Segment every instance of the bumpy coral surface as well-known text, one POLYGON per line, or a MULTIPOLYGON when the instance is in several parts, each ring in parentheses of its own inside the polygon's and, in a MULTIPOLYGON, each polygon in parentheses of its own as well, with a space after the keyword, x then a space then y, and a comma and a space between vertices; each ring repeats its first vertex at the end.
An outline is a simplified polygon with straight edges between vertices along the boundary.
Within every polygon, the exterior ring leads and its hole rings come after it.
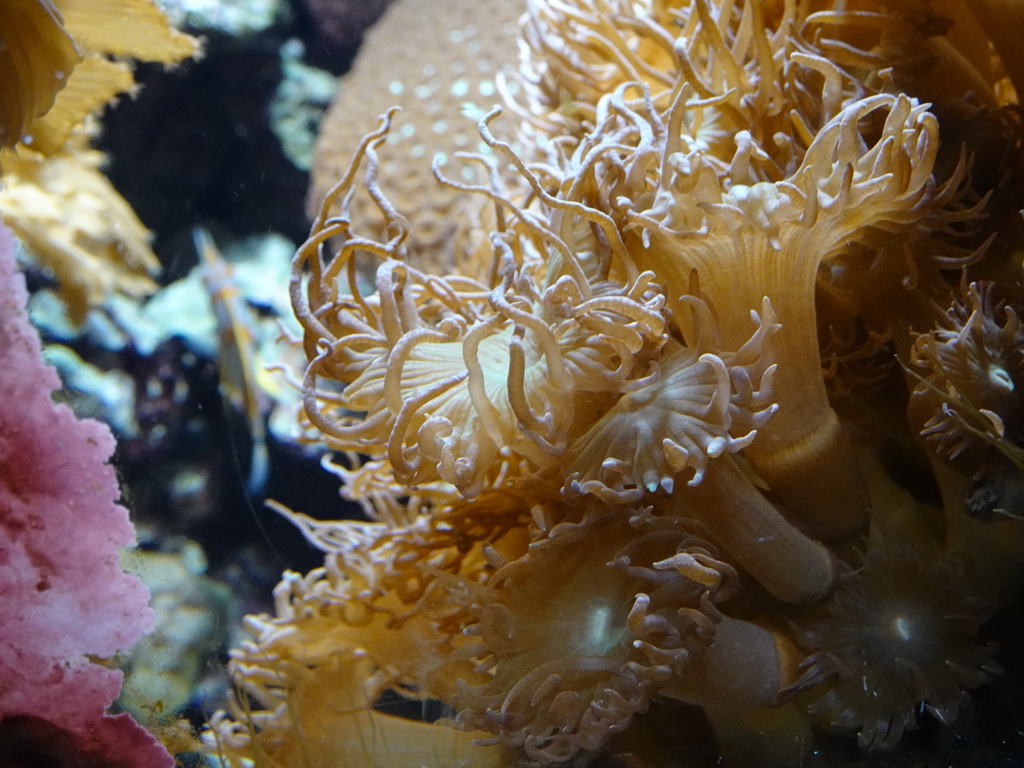
MULTIPOLYGON (((236 765, 257 755, 295 766, 296 755, 343 732, 356 764, 395 765, 347 730, 349 713, 306 707, 336 701, 316 673, 349 680, 374 739, 414 727, 386 711, 397 700, 441 713, 414 723, 459 752, 455 764, 585 763, 604 754, 638 765, 662 764, 644 729, 659 706, 672 699, 703 708, 727 759, 757 753, 796 763, 817 729, 856 737, 863 749, 893 749, 926 713, 949 725, 1000 668, 986 622, 1016 598, 1024 556, 1019 445, 1020 157, 1016 62, 986 3, 711 0, 529 0, 520 23, 520 61, 508 63, 503 102, 478 120, 480 151, 432 167, 437 183, 464 211, 435 251, 417 233, 417 203, 389 197, 390 149, 406 132, 402 112, 388 111, 351 151, 293 262, 292 299, 308 364, 301 374, 305 419, 345 461, 333 467, 371 522, 320 522, 285 511, 327 556, 324 569, 281 582, 277 615, 251 618, 252 640, 234 655, 235 680, 250 695, 213 722, 208 738, 236 765)), ((436 209, 423 201, 431 238, 436 209)))
MULTIPOLYGON (((450 159, 458 152, 478 150, 480 144, 473 115, 489 108, 497 100, 501 69, 516 56, 516 20, 523 10, 517 3, 484 3, 473 0, 390 0, 382 18, 369 31, 351 70, 339 80, 338 91, 325 118, 316 146, 309 199, 310 212, 318 210, 322 198, 348 166, 352 150, 363 135, 375 127, 378 116, 392 105, 401 104, 405 117, 400 130, 381 151, 387 176, 392 179, 391 196, 397 202, 417 207, 421 212, 420 223, 410 235, 410 246, 420 257, 434 262, 450 256, 449 240, 459 228, 464 197, 437 186, 430 172, 430 163, 437 154, 450 159), (416 51, 416 55, 396 56, 398 50, 416 51)), ((330 8, 333 15, 358 4, 363 15, 378 2, 322 0, 309 5, 330 8)), ((368 227, 379 226, 383 219, 372 204, 355 203, 368 227)))

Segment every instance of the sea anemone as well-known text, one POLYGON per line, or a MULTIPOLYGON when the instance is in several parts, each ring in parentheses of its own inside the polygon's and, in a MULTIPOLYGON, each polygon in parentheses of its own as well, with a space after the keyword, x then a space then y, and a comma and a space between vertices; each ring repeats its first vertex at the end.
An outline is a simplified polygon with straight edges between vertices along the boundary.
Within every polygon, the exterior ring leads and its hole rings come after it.
POLYGON ((765 300, 762 317, 752 312, 755 332, 737 353, 721 352, 710 308, 695 297, 684 297, 695 317, 696 337, 688 346, 668 340, 646 376, 627 382, 617 402, 568 447, 566 472, 572 485, 585 492, 595 492, 607 501, 639 501, 644 493, 673 492, 676 475, 686 470, 692 473, 687 482, 693 487, 703 480, 709 459, 747 447, 777 408, 772 401, 770 382, 776 367, 768 362, 771 358, 771 337, 777 330, 769 301, 765 300))
POLYGON ((911 422, 938 452, 954 460, 966 452, 974 454, 973 459, 964 456, 973 470, 978 469, 981 449, 987 445, 995 445, 1019 460, 1015 447, 1024 427, 1019 387, 1024 384, 1024 361, 1019 351, 1024 344, 1024 332, 1014 309, 995 300, 996 286, 990 283, 973 283, 961 287, 963 298, 954 301, 935 329, 917 336, 910 356, 912 369, 919 376, 909 406, 911 422))
POLYGON ((779 329, 767 299, 760 315, 751 312, 756 331, 737 353, 720 352, 715 321, 707 305, 695 297, 685 297, 693 316, 696 337, 689 347, 669 340, 645 377, 627 382, 617 402, 568 447, 566 491, 570 494, 592 493, 607 503, 635 503, 656 492, 671 497, 666 506, 702 521, 720 544, 775 597, 786 602, 813 602, 831 593, 837 574, 835 559, 824 547, 801 533, 771 504, 727 454, 735 454, 750 445, 777 408, 772 397, 771 337, 779 329), (673 497, 676 475, 689 471, 688 490, 673 497))
MULTIPOLYGON (((600 253, 601 239, 555 218, 549 225, 529 216, 490 188, 477 189, 506 203, 517 220, 492 237, 492 266, 479 276, 433 276, 410 267, 404 259, 405 224, 376 187, 376 145, 385 137, 391 121, 364 142, 348 174, 327 199, 311 239, 297 253, 292 295, 297 316, 306 330, 307 353, 311 359, 304 382, 306 414, 333 446, 387 459, 397 480, 409 487, 442 480, 472 498, 523 462, 538 470, 550 466, 565 449, 574 411, 564 392, 606 392, 625 381, 634 369, 633 359, 645 344, 657 345, 664 336, 663 297, 651 284, 651 274, 636 274, 622 283, 609 279, 608 269, 584 260, 588 248, 600 253), (355 171, 363 157, 367 160, 369 185, 388 220, 392 238, 384 244, 354 235, 344 207, 342 217, 328 220, 326 210, 349 193, 355 171), (380 260, 375 272, 376 293, 365 297, 354 261, 361 252, 380 260), (323 242, 333 235, 341 240, 339 251, 328 259, 322 254, 323 242), (346 385, 340 394, 321 387, 321 379, 346 385), (560 229, 569 237, 583 237, 572 248, 562 240, 560 229), (308 268, 313 277, 304 291, 300 274, 308 268)), ((546 200, 576 213, 579 202, 546 200)))
MULTIPOLYGON (((790 514, 814 535, 829 540, 860 529, 866 523, 867 497, 853 448, 828 402, 816 329, 815 286, 833 261, 842 263, 835 274, 883 270, 895 278, 870 286, 870 300, 877 306, 903 288, 902 278, 952 265, 927 262, 943 251, 930 237, 973 215, 957 204, 965 169, 959 164, 941 184, 933 176, 940 127, 926 107, 909 96, 878 92, 894 73, 907 81, 932 58, 920 43, 944 29, 924 3, 897 14, 880 5, 863 11, 778 4, 694 1, 627 9, 623 3, 532 4, 525 19, 524 93, 531 112, 545 113, 541 125, 562 133, 557 142, 584 133, 561 117, 569 111, 589 133, 581 146, 619 130, 617 162, 604 162, 589 182, 592 206, 610 213, 618 224, 634 270, 651 270, 664 286, 668 311, 683 325, 681 305, 694 270, 718 313, 724 347, 736 348, 747 338, 747 315, 768 295, 782 328, 776 340, 779 371, 773 386, 779 413, 746 451, 747 460, 790 514), (634 127, 634 136, 621 134, 623 124, 634 127), (891 234, 905 235, 894 248, 891 234)), ((564 168, 564 185, 575 165, 564 168)))
POLYGON ((479 639, 458 651, 456 658, 477 658, 477 670, 492 677, 484 685, 463 684, 453 703, 461 723, 496 734, 489 742, 521 747, 532 760, 564 762, 580 751, 594 751, 647 707, 652 697, 712 644, 721 616, 712 604, 735 591, 736 574, 699 535, 699 529, 683 521, 615 510, 577 524, 564 523, 551 530, 548 537, 533 543, 525 556, 499 567, 485 586, 466 585, 464 598, 479 621, 467 630, 479 639))
POLYGON ((390 522, 318 521, 276 505, 314 543, 328 554, 323 566, 305 575, 287 572, 274 592, 275 615, 247 616, 246 628, 253 638, 232 652, 231 671, 238 689, 230 715, 215 714, 205 738, 210 751, 233 760, 269 759, 273 765, 331 766, 345 760, 360 765, 500 766, 508 762, 505 750, 474 745, 483 734, 430 726, 373 709, 385 695, 398 700, 451 697, 455 685, 438 670, 452 651, 451 642, 474 618, 457 603, 445 599, 444 577, 475 583, 490 566, 484 547, 517 554, 523 546, 502 542, 505 535, 524 526, 515 498, 483 497, 470 507, 463 503, 435 509, 431 515, 418 514, 415 506, 397 516, 397 499, 388 507, 390 522))
MULTIPOLYGON (((970 179, 970 153, 981 136, 1014 134, 999 67, 978 22, 948 28, 937 2, 877 2, 533 0, 523 21, 521 76, 509 81, 504 114, 523 118, 517 130, 495 107, 480 119, 478 151, 432 167, 445 192, 465 196, 473 212, 435 255, 417 246, 415 213, 391 202, 379 150, 402 133, 391 111, 360 144, 294 259, 291 291, 308 365, 302 377, 305 416, 328 445, 353 458, 336 472, 373 522, 322 522, 291 516, 328 559, 307 583, 290 575, 277 619, 259 618, 259 648, 236 656, 236 676, 254 681, 260 717, 283 699, 260 688, 268 672, 292 654, 310 669, 367 655, 360 672, 382 682, 360 707, 386 689, 405 699, 437 699, 454 713, 433 728, 464 728, 506 756, 545 764, 588 760, 595 752, 644 737, 629 726, 660 697, 696 703, 732 734, 742 715, 788 723, 774 735, 792 744, 791 716, 858 733, 864 748, 890 748, 915 724, 920 706, 950 723, 967 694, 998 671, 991 648, 974 640, 997 603, 1016 593, 1021 537, 964 515, 965 468, 922 453, 902 420, 908 392, 893 385, 900 362, 917 372, 931 412, 916 419, 943 451, 980 437, 1016 440, 1020 288, 976 281, 1016 271, 1016 185, 991 180, 1015 163, 1016 144, 984 162, 987 181, 970 179), (957 116, 928 108, 927 93, 955 101, 972 82, 986 86, 972 103, 994 119, 961 142, 957 116), (928 305, 951 295, 951 269, 975 280, 936 329, 928 305), (828 389, 825 371, 864 359, 873 364, 828 389), (365 229, 357 198, 374 205, 382 225, 365 229), (943 427, 924 426, 941 409, 943 427)), ((311 710, 274 732, 291 739, 311 710)), ((1004 483, 1011 497, 1020 487, 1019 472, 1004 483)))
POLYGON ((983 684, 1003 670, 993 658, 995 645, 978 645, 973 639, 990 612, 986 601, 973 591, 961 558, 916 541, 911 542, 899 535, 880 535, 873 531, 863 566, 842 585, 824 611, 825 616, 812 624, 803 639, 814 651, 802 664, 806 670, 794 689, 823 685, 826 691, 810 706, 810 712, 834 729, 845 732, 857 731, 862 749, 891 749, 906 731, 915 729, 919 707, 946 724, 953 724, 967 696, 965 691, 983 684))
MULTIPOLYGON (((686 102, 679 100, 653 133, 668 138, 660 149, 661 176, 648 195, 633 196, 623 213, 637 240, 627 240, 639 268, 652 269, 666 285, 668 295, 675 295, 692 270, 699 272, 702 288, 717 306, 724 344, 737 344, 748 307, 768 296, 783 328, 775 337, 775 356, 780 368, 773 382, 773 396, 780 410, 746 451, 747 458, 775 494, 809 530, 826 539, 859 528, 865 520, 867 499, 848 440, 829 404, 821 372, 814 297, 819 267, 835 254, 859 242, 878 240, 882 234, 912 229, 927 212, 948 202, 949 189, 935 187, 930 166, 938 145, 937 125, 924 106, 904 96, 875 95, 855 102, 832 118, 815 136, 795 174, 775 183, 720 179, 701 152, 688 152, 676 137, 686 102), (866 140, 869 124, 879 131, 866 140), (828 518, 820 512, 828 505, 828 518)), ((637 154, 647 166, 647 147, 637 154)))
POLYGON ((268 640, 268 648, 248 645, 251 655, 235 653, 235 678, 244 682, 231 719, 223 711, 213 715, 204 739, 209 752, 232 765, 302 766, 306 768, 328 768, 342 764, 365 766, 390 766, 411 765, 441 768, 500 768, 513 764, 505 749, 475 744, 484 733, 463 732, 393 715, 373 707, 379 698, 389 688, 390 678, 366 648, 336 647, 313 662, 299 660, 286 651, 272 656, 276 644, 268 640))

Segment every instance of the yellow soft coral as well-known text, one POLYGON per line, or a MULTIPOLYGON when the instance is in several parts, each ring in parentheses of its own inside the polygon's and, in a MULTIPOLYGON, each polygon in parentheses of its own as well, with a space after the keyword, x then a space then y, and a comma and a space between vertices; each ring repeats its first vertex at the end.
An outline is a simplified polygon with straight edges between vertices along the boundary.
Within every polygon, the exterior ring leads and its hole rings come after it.
POLYGON ((66 84, 70 73, 83 57, 71 36, 64 27, 61 15, 49 0, 12 0, 4 5, 5 23, 0 36, 0 81, 6 84, 0 93, 0 148, 8 147, 20 141, 29 133, 34 122, 52 108, 59 92, 66 84))
POLYGON ((117 290, 138 296, 156 289, 152 279, 160 264, 148 245, 149 233, 99 170, 103 156, 88 147, 91 116, 116 96, 131 89, 135 83, 128 63, 113 56, 172 63, 197 53, 197 41, 171 28, 162 12, 148 0, 14 0, 0 34, 0 78, 5 84, 0 100, 0 215, 42 264, 59 279, 71 318, 81 322, 87 310, 117 290))

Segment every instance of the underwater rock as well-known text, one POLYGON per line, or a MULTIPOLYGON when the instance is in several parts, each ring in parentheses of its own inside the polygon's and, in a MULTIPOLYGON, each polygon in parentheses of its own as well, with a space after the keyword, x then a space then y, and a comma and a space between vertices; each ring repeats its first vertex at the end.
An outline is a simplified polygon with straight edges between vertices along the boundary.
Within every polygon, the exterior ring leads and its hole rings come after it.
POLYGON ((362 35, 381 15, 391 0, 302 0, 303 5, 314 20, 318 31, 324 41, 338 48, 346 48, 358 43, 362 35))

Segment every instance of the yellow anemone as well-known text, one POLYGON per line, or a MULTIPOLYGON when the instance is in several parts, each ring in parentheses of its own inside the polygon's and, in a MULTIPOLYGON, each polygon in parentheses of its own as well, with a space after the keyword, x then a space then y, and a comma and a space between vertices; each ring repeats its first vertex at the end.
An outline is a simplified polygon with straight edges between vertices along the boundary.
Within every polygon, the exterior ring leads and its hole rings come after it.
POLYGON ((453 702, 459 721, 467 727, 492 731, 494 738, 482 743, 502 743, 522 748, 532 760, 564 762, 579 752, 596 750, 628 725, 634 714, 645 711, 652 697, 712 644, 720 617, 712 602, 733 592, 736 575, 692 525, 677 519, 656 519, 642 513, 633 517, 618 511, 576 524, 562 523, 546 538, 533 544, 525 556, 499 567, 485 587, 466 583, 463 599, 480 622, 469 629, 479 639, 458 651, 455 658, 473 658, 490 679, 479 686, 463 683, 453 702))
MULTIPOLYGON (((475 190, 497 198, 516 217, 507 230, 492 236, 493 265, 486 283, 469 277, 427 275, 404 262, 404 224, 376 188, 376 147, 388 130, 389 118, 384 125, 363 144, 349 172, 325 203, 325 209, 351 191, 356 167, 367 159, 367 185, 387 216, 393 239, 383 244, 355 236, 345 208, 341 217, 329 220, 323 212, 310 239, 297 253, 292 295, 297 316, 305 329, 309 363, 304 380, 306 414, 333 446, 387 459, 398 481, 412 487, 444 480, 467 497, 474 497, 525 462, 536 470, 551 466, 564 450, 574 418, 573 401, 565 393, 612 391, 632 374, 634 356, 646 345, 658 345, 664 335, 663 296, 652 286, 650 273, 636 274, 623 283, 612 279, 607 270, 594 272, 559 235, 579 236, 579 228, 555 217, 550 228, 485 187, 475 190), (381 260, 375 274, 375 293, 369 294, 358 279, 355 259, 362 253, 381 260), (337 253, 327 258, 321 245, 333 234, 342 240, 337 253), (306 290, 300 280, 303 269, 311 273, 306 290), (549 265, 539 256, 550 252, 556 256, 549 265)), ((580 203, 551 199, 546 202, 577 212, 580 203)))

